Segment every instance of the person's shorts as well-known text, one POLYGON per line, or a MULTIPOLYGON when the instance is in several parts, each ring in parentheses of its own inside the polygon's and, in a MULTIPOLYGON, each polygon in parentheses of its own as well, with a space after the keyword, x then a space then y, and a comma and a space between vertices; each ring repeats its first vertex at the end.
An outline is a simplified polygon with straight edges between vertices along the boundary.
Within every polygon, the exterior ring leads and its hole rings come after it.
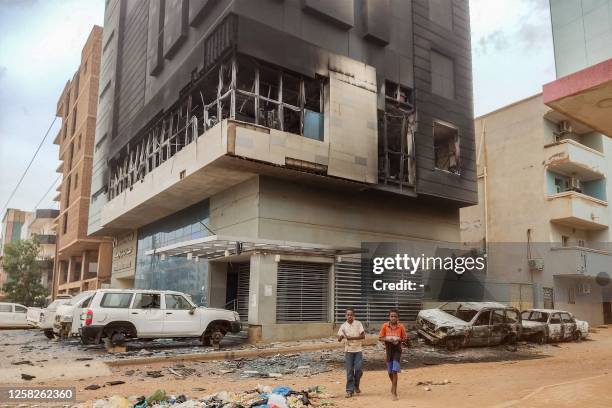
POLYGON ((399 347, 388 347, 386 351, 386 359, 387 369, 388 373, 397 373, 401 372, 400 362, 401 360, 401 346, 399 347))
POLYGON ((401 372, 400 361, 396 360, 391 360, 393 361, 387 361, 386 363, 387 365, 387 369, 388 373, 399 373, 401 372))

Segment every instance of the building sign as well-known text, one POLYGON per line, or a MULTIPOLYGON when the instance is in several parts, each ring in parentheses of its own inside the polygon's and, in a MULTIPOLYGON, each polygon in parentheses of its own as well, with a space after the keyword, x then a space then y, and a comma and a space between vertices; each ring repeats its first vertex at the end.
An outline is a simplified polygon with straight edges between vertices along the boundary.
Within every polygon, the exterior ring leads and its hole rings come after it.
POLYGON ((112 271, 113 275, 119 274, 123 276, 133 276, 135 273, 136 251, 137 241, 137 234, 135 230, 126 234, 113 238, 113 252, 112 271))

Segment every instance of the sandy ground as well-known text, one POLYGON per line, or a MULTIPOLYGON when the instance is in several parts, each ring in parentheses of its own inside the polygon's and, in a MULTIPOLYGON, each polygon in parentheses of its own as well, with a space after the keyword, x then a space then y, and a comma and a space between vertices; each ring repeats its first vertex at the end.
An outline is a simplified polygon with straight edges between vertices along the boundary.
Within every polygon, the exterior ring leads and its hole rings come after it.
MULTIPOLYGON (((118 394, 124 396, 147 395, 159 388, 170 394, 185 394, 193 398, 224 390, 240 392, 262 385, 286 385, 299 389, 318 385, 337 396, 333 400, 338 407, 518 407, 612 407, 612 394, 609 389, 612 382, 612 326, 591 334, 589 341, 540 346, 524 344, 515 353, 499 348, 466 349, 452 354, 422 346, 406 351, 399 386, 400 402, 391 401, 388 393, 389 383, 384 368, 383 353, 379 348, 371 347, 365 352, 365 372, 362 382, 362 394, 351 399, 344 399, 344 377, 341 352, 310 353, 303 358, 325 362, 329 371, 318 374, 297 371, 278 379, 260 378, 242 378, 245 367, 233 362, 216 362, 180 361, 111 368, 109 372, 94 369, 51 380, 36 378, 27 385, 76 386, 78 401, 89 407, 93 400, 118 394), (147 371, 160 371, 164 377, 154 378, 147 375, 147 371), (101 385, 101 389, 89 391, 83 389, 90 384, 101 385), (125 384, 109 386, 106 381, 125 380, 125 384), (416 383, 428 381, 447 384, 424 386, 416 383), (188 374, 178 377, 171 370, 179 373, 186 369, 188 374)), ((66 365, 62 372, 66 375, 71 369, 70 364, 80 364, 84 362, 74 362, 66 365)), ((0 351, 0 361, 5 359, 5 352, 12 347, 3 347, 0 351)), ((0 371, 12 369, 1 364, 0 371)), ((23 385, 21 381, 7 383, 23 385)))

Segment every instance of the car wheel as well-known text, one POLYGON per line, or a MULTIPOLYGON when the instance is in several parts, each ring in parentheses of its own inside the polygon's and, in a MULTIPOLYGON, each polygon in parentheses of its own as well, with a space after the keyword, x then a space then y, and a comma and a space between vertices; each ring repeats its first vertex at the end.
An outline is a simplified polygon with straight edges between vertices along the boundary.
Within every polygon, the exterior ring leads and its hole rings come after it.
POLYGON ((205 333, 205 334, 202 335, 201 340, 203 346, 208 347, 212 346, 212 340, 210 335, 205 333))
POLYGON ((574 333, 574 341, 579 342, 583 341, 582 340, 582 333, 578 330, 577 329, 574 333))
POLYGON ((53 330, 44 330, 44 335, 49 339, 53 339, 55 336, 53 332, 53 330))
POLYGON ((546 342, 546 337, 544 333, 538 333, 534 338, 535 342, 540 345, 544 345, 546 342))
POLYGON ((511 333, 505 339, 504 343, 507 350, 512 352, 516 352, 518 348, 518 339, 516 335, 517 334, 511 333))
POLYGON ((452 337, 447 339, 446 340, 446 347, 448 351, 453 352, 459 350, 463 344, 463 338, 459 337, 452 337))
POLYGON ((113 346, 122 345, 124 344, 126 339, 126 335, 122 332, 113 332, 110 337, 109 335, 110 341, 113 346))
POLYGON ((83 345, 88 345, 92 344, 92 343, 91 339, 89 339, 84 336, 80 336, 80 343, 83 345))

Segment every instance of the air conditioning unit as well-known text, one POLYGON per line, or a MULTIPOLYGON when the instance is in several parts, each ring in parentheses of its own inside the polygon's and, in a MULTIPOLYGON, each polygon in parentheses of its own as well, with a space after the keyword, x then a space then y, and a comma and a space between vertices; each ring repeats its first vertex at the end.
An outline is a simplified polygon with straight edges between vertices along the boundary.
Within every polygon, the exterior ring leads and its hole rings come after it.
POLYGON ((578 293, 583 294, 590 294, 591 292, 591 287, 590 283, 579 283, 577 286, 578 293))
POLYGON ((572 127, 569 121, 565 120, 563 120, 558 123, 558 129, 560 134, 563 135, 568 133, 572 133, 573 131, 572 127))
POLYGON ((543 271, 544 267, 544 259, 540 258, 534 258, 528 260, 528 265, 531 271, 543 271))

